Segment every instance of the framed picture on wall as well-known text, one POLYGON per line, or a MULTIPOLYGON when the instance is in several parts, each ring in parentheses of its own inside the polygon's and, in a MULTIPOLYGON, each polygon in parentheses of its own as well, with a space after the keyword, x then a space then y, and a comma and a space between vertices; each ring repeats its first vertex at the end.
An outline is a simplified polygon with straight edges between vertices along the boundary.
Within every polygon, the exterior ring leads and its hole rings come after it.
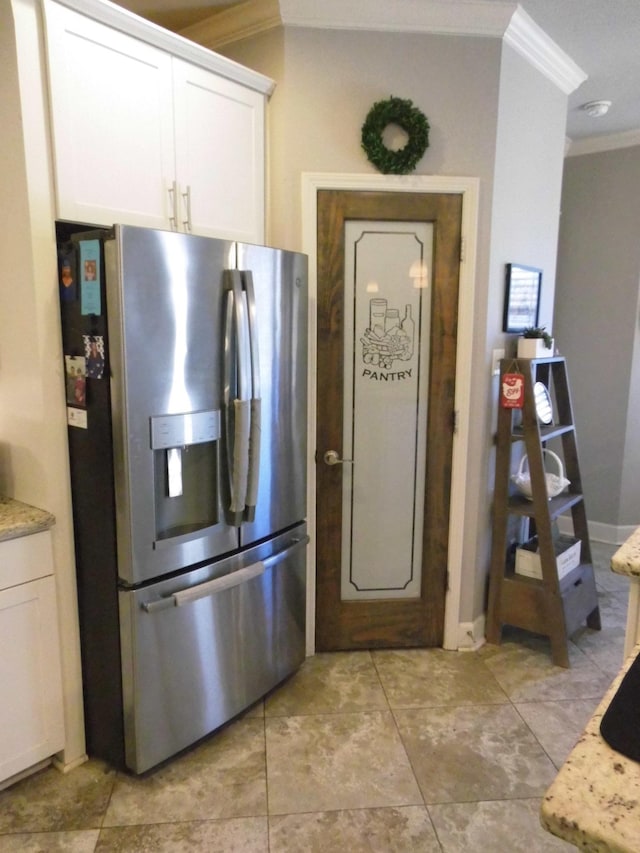
POLYGON ((543 270, 510 262, 506 267, 506 281, 503 326, 503 332, 521 332, 528 328, 537 326, 538 322, 541 286, 543 270))

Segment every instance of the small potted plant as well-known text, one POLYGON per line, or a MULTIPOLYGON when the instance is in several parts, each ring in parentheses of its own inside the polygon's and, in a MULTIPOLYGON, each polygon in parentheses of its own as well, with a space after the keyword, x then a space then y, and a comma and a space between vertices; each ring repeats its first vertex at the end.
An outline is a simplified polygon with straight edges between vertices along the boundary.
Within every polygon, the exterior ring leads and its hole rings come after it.
POLYGON ((517 356, 520 358, 545 358, 553 355, 554 338, 547 332, 544 326, 541 327, 529 327, 524 330, 522 336, 518 339, 517 350, 517 356))

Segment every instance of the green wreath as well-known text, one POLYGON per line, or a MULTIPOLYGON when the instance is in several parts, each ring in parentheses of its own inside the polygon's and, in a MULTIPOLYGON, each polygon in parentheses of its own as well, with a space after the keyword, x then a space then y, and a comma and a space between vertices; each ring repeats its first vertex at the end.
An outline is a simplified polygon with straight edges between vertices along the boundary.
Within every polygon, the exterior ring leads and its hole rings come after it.
POLYGON ((391 97, 387 100, 376 102, 370 110, 362 127, 362 146, 370 162, 384 174, 407 174, 413 171, 429 144, 429 123, 425 115, 413 105, 412 100, 391 97), (396 124, 406 132, 409 138, 405 146, 399 150, 393 151, 386 147, 382 140, 383 131, 390 124, 396 124))

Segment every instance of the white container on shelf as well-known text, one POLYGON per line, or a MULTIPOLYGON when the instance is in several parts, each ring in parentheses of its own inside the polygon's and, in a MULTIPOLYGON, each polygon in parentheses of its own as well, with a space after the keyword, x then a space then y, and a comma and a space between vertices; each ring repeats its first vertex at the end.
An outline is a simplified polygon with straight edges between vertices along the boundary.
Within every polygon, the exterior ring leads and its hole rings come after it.
POLYGON ((547 348, 543 338, 531 338, 519 337, 517 343, 517 357, 530 359, 537 358, 547 358, 553 356, 554 352, 554 342, 552 338, 551 348, 547 348))
MULTIPOLYGON (((561 535, 554 540, 554 546, 558 576, 560 580, 579 565, 581 553, 581 541, 573 537, 561 535)), ((518 574, 537 579, 542 579, 541 563, 537 536, 535 536, 522 546, 516 549, 515 571, 518 574)))

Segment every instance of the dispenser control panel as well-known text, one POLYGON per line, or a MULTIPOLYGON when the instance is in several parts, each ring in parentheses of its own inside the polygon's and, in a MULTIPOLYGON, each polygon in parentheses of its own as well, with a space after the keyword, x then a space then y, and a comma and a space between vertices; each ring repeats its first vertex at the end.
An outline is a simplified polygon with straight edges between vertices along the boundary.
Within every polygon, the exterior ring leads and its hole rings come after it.
POLYGON ((217 440, 220 436, 220 412, 215 410, 180 414, 157 416, 150 418, 151 437, 151 448, 157 450, 188 446, 217 440))

